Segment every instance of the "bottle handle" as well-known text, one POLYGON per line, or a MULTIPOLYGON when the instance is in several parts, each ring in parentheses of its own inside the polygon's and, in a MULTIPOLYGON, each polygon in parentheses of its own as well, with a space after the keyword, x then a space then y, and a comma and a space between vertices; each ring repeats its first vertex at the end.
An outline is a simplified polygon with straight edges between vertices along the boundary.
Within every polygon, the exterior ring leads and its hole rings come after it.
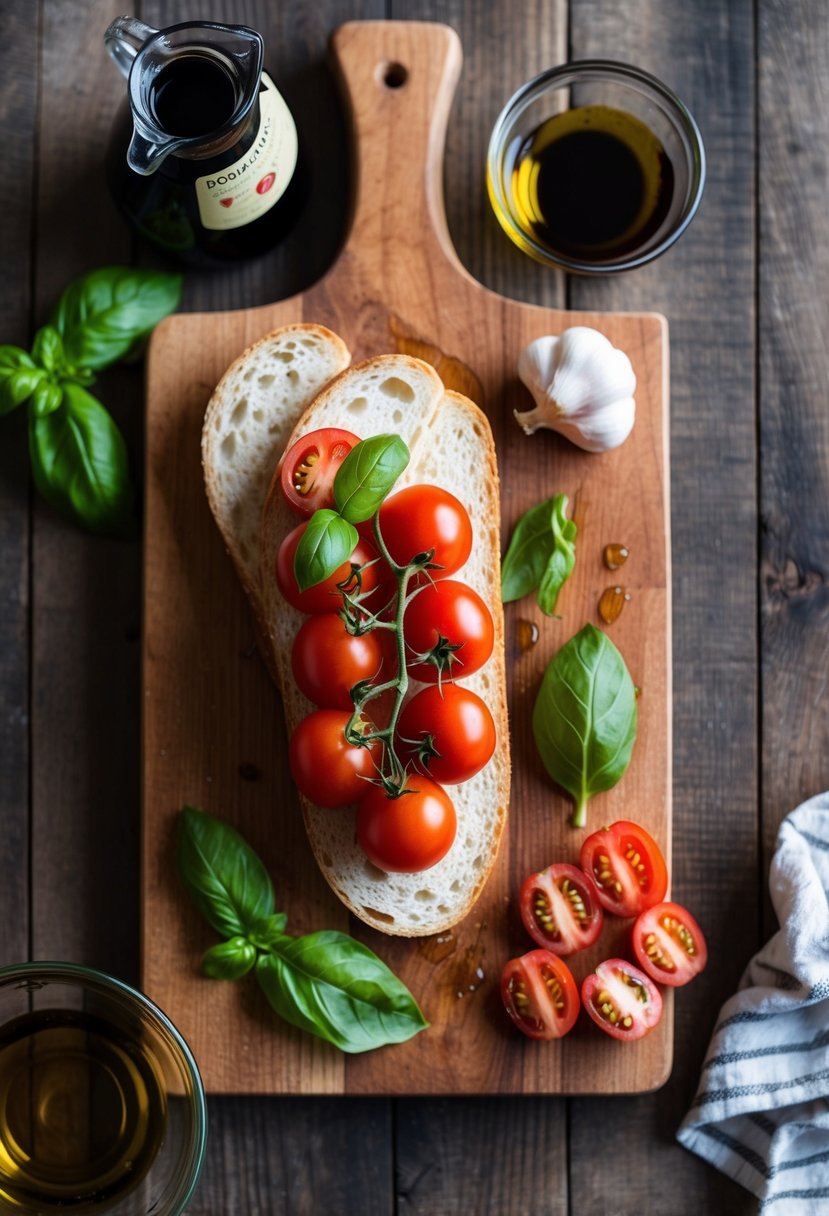
POLYGON ((111 23, 104 34, 104 43, 110 55, 124 76, 128 77, 135 57, 150 37, 156 34, 158 30, 133 17, 121 16, 111 23))

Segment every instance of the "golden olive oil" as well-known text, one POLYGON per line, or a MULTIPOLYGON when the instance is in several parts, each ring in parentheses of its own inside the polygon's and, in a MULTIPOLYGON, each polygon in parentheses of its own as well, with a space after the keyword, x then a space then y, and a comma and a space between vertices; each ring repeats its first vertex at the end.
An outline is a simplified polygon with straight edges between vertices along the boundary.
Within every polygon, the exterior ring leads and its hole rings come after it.
POLYGON ((555 253, 583 261, 602 261, 633 253, 657 231, 669 212, 674 189, 674 169, 660 141, 641 120, 626 112, 598 104, 571 109, 546 120, 527 137, 516 141, 512 151, 511 187, 516 218, 527 234, 555 253))
POLYGON ((19 1017, 0 1030, 0 1209, 39 1213, 61 1210, 94 1211, 98 1205, 109 1204, 139 1183, 151 1165, 163 1138, 166 1121, 166 1095, 155 1059, 146 1046, 96 1018, 79 1011, 46 1010, 19 1017))

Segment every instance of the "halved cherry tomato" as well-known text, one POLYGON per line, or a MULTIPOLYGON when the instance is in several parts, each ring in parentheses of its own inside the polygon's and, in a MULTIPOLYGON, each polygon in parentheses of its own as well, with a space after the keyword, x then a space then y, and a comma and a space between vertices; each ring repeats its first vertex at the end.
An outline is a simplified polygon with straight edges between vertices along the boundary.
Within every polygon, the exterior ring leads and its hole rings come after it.
POLYGON ((332 612, 309 617, 302 625, 293 643, 291 658, 293 676, 300 691, 318 706, 346 710, 354 709, 349 690, 360 681, 371 680, 383 681, 391 678, 395 668, 384 660, 386 655, 379 630, 356 636, 350 635, 340 617, 332 612))
POLYGON ((360 802, 357 813, 356 830, 357 842, 374 865, 387 872, 415 873, 430 868, 443 858, 450 849, 456 835, 456 816, 453 802, 441 787, 426 777, 414 773, 407 778, 406 792, 395 798, 389 798, 382 786, 371 786, 360 802))
POLYGON ((397 565, 405 565, 418 554, 434 550, 433 564, 438 568, 429 571, 432 579, 445 578, 459 570, 469 558, 472 545, 472 529, 468 514, 460 501, 448 491, 432 485, 412 485, 388 497, 380 508, 380 525, 383 541, 397 565))
POLYGON ((588 836, 583 843, 580 852, 580 866, 594 880, 600 901, 606 910, 621 917, 632 917, 662 900, 667 889, 668 876, 665 861, 657 844, 643 828, 631 821, 619 821, 588 836))
POLYGON ((657 982, 674 987, 685 985, 705 968, 707 961, 707 945, 699 926, 686 909, 673 902, 662 902, 648 909, 637 918, 632 931, 632 943, 637 960, 644 971, 657 982))
POLYGON ((363 566, 371 562, 362 572, 362 591, 367 592, 382 586, 382 591, 377 592, 365 601, 373 611, 383 606, 387 585, 382 582, 388 567, 379 559, 375 550, 365 540, 359 540, 349 562, 345 563, 323 582, 300 592, 294 573, 294 559, 299 540, 308 524, 303 523, 289 533, 283 541, 278 552, 276 564, 277 583, 284 598, 294 607, 307 614, 334 613, 342 604, 341 594, 336 585, 349 578, 352 565, 363 566))
POLYGON ((318 709, 299 722, 291 737, 289 747, 289 760, 292 776, 301 793, 317 806, 328 808, 342 807, 357 802, 371 786, 370 782, 377 774, 373 756, 378 750, 378 743, 367 747, 353 745, 346 740, 344 731, 351 715, 347 712, 331 709, 318 709))
POLYGON ((434 685, 419 692, 405 704, 397 726, 401 754, 413 757, 422 769, 438 782, 452 784, 466 781, 485 766, 493 755, 496 739, 495 728, 490 711, 482 699, 470 690, 452 683, 443 683, 441 687, 434 685))
POLYGON ((299 438, 286 452, 280 465, 280 483, 283 496, 290 507, 302 516, 310 516, 317 509, 333 506, 333 482, 337 471, 348 453, 360 441, 353 433, 337 428, 323 428, 309 433, 299 438))
POLYGON ((477 593, 459 581, 445 579, 418 590, 405 610, 404 629, 408 651, 415 659, 406 663, 411 678, 427 683, 436 683, 440 679, 461 679, 478 670, 491 657, 494 641, 494 627, 489 609, 477 593))
POLYGON ((599 963, 594 972, 586 977, 582 985, 582 1002, 591 1019, 610 1037, 622 1040, 637 1040, 648 1034, 660 1020, 663 1007, 662 995, 648 976, 624 959, 613 958, 599 963))
POLYGON ((569 969, 563 961, 547 949, 536 949, 508 962, 501 975, 501 995, 507 1014, 523 1033, 533 1039, 550 1040, 559 1038, 569 1032, 578 1017, 579 1009, 578 987, 569 969))
POLYGON ((598 938, 602 928, 604 916, 595 888, 589 876, 575 866, 565 863, 556 863, 537 873, 529 876, 522 885, 519 898, 520 913, 527 932, 540 945, 559 955, 570 955, 590 945, 598 938))

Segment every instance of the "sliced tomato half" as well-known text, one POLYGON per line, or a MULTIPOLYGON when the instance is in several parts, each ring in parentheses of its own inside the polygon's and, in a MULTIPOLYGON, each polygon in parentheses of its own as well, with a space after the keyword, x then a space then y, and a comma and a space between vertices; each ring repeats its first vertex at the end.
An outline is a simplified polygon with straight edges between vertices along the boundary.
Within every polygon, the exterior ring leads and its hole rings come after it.
POLYGON ((648 909, 639 916, 634 925, 632 941, 637 960, 644 971, 657 982, 676 987, 686 984, 705 968, 707 961, 707 945, 698 924, 686 909, 674 902, 662 902, 648 909))
POLYGON ((586 872, 566 863, 556 863, 537 873, 529 876, 522 885, 519 900, 521 917, 527 931, 537 943, 558 955, 570 955, 593 943, 601 932, 604 916, 595 887, 586 872))
POLYGON ((308 433, 294 442, 284 455, 280 468, 281 490, 288 505, 301 516, 308 517, 319 508, 330 508, 333 504, 333 484, 336 473, 346 456, 360 440, 353 433, 337 428, 325 428, 308 433))
POLYGON ((658 845, 645 829, 630 821, 619 821, 592 834, 583 841, 580 853, 580 866, 592 879, 596 886, 599 899, 606 910, 621 917, 633 917, 662 900, 666 894, 668 878, 666 864, 658 845))
POLYGON ((623 959, 613 958, 598 964, 594 972, 586 977, 582 985, 582 1002, 591 1019, 606 1033, 616 1039, 629 1041, 642 1038, 657 1025, 662 1015, 663 1003, 661 994, 652 980, 635 966, 623 959))
POLYGON ((576 983, 569 969, 563 961, 547 949, 537 949, 507 963, 501 976, 501 995, 507 1013, 519 1030, 532 1039, 550 1040, 562 1037, 572 1028, 579 1014, 579 995, 576 983))

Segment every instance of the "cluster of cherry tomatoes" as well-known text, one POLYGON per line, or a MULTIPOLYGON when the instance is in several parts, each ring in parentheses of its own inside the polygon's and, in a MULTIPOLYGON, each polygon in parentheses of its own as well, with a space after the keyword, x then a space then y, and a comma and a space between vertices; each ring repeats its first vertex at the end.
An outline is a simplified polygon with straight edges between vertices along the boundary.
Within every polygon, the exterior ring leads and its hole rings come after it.
POLYGON ((684 985, 702 971, 707 961, 707 947, 701 930, 689 913, 677 904, 663 901, 668 885, 667 867, 657 844, 641 826, 621 820, 588 836, 580 849, 579 866, 556 863, 526 879, 520 893, 520 912, 525 927, 539 948, 509 962, 502 973, 501 992, 506 1011, 521 1031, 532 1038, 549 1040, 561 1037, 574 1026, 582 1005, 599 1028, 616 1039, 631 1041, 643 1037, 661 1020, 662 999, 657 983, 674 987, 684 985), (576 981, 562 958, 594 944, 600 936, 605 913, 634 919, 631 943, 638 967, 625 959, 613 958, 600 962, 581 984, 581 999, 576 981))
MULTIPOLYGON (((294 571, 296 549, 307 523, 301 523, 284 538, 276 562, 276 581, 285 600, 308 617, 297 634, 291 656, 293 676, 300 691, 318 707, 296 726, 288 748, 292 774, 301 793, 319 807, 336 808, 357 804, 356 838, 371 862, 386 871, 416 872, 434 865, 449 851, 456 833, 455 807, 443 787, 468 780, 488 762, 495 748, 495 728, 488 707, 474 692, 453 681, 483 667, 493 650, 494 634, 491 612, 474 590, 451 577, 464 565, 472 549, 472 529, 466 509, 453 495, 433 485, 414 485, 389 496, 378 511, 382 541, 393 563, 403 568, 419 555, 434 550, 431 568, 411 579, 402 623, 408 678, 426 684, 402 705, 392 742, 407 770, 404 791, 398 795, 382 781, 384 741, 372 736, 388 728, 396 699, 394 689, 366 701, 360 724, 366 744, 351 743, 344 733, 356 710, 352 690, 368 682, 379 685, 398 679, 398 634, 383 625, 354 637, 342 616, 342 590, 355 565, 361 567, 360 608, 386 622, 396 618, 398 582, 391 566, 378 552, 371 521, 359 526, 360 537, 350 559, 323 582, 300 592, 294 571), (436 651, 450 655, 448 672, 435 663, 436 651)), ((281 489, 288 506, 307 519, 317 509, 332 507, 335 471, 359 439, 348 431, 329 428, 305 435, 286 453, 281 470, 281 489)))

